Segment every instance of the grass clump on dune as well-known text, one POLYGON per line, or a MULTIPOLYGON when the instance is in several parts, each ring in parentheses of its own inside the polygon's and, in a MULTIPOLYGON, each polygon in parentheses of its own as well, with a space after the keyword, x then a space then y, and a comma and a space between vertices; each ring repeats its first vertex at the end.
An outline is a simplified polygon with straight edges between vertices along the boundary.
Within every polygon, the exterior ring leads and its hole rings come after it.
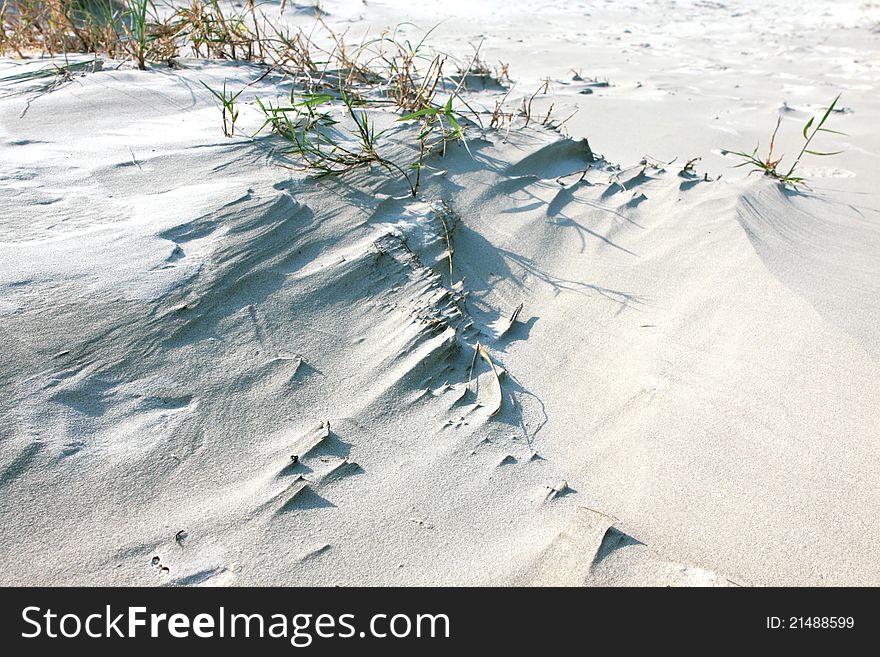
POLYGON ((61 56, 70 53, 102 54, 112 58, 129 58, 141 69, 145 68, 148 61, 170 61, 176 54, 172 24, 166 20, 160 20, 159 13, 151 0, 50 0, 45 2, 34 0, 3 0, 0 10, 0 53, 24 57, 39 55, 61 56))
POLYGON ((787 170, 779 169, 784 156, 777 156, 774 150, 776 137, 781 124, 781 117, 777 122, 771 137, 768 152, 765 158, 761 159, 757 154, 759 145, 750 153, 739 151, 724 151, 744 161, 734 167, 752 166, 752 172, 760 172, 767 176, 778 180, 781 184, 795 188, 806 185, 804 177, 797 175, 797 170, 804 155, 829 156, 838 154, 843 151, 825 152, 811 149, 810 147, 815 137, 821 132, 841 135, 842 133, 825 127, 825 124, 837 105, 840 95, 839 93, 827 108, 822 116, 814 127, 815 117, 811 117, 802 128, 803 144, 798 154, 791 165, 787 170))
MULTIPOLYGON (((467 75, 475 70, 482 74, 485 66, 476 53, 470 63, 456 66, 459 81, 443 72, 448 56, 426 49, 425 40, 431 31, 415 42, 399 38, 394 30, 352 46, 317 17, 317 32, 284 26, 266 17, 251 0, 239 9, 223 8, 217 0, 192 0, 183 6, 159 8, 150 0, 1 0, 0 51, 22 57, 36 55, 65 56, 69 53, 88 53, 128 61, 141 70, 154 63, 172 65, 182 55, 261 64, 291 84, 290 104, 276 105, 256 99, 268 129, 291 142, 285 152, 298 156, 302 168, 320 175, 342 175, 357 168, 377 165, 405 178, 413 195, 417 194, 428 155, 454 141, 464 142, 462 119, 453 105, 467 75), (384 108, 401 112, 400 121, 419 122, 415 161, 398 164, 380 154, 379 142, 391 129, 377 130, 368 110, 384 108), (344 129, 329 130, 337 121, 330 114, 335 108, 347 116, 344 129)), ((219 105, 224 136, 236 135, 238 93, 206 86, 219 105)))
POLYGON ((396 40, 394 32, 384 33, 353 48, 327 28, 329 43, 320 46, 300 32, 295 39, 299 61, 307 64, 291 67, 287 57, 272 65, 274 71, 292 79, 293 85, 287 102, 276 104, 256 97, 256 102, 265 119, 257 134, 267 129, 290 143, 280 152, 295 156, 300 169, 322 176, 339 176, 359 168, 377 166, 406 181, 412 196, 417 195, 427 159, 433 152, 443 153, 450 142, 460 142, 467 148, 464 119, 456 105, 467 107, 460 95, 462 83, 444 75, 445 56, 425 50, 424 37, 416 43, 396 40), (414 153, 412 161, 395 161, 382 153, 380 142, 392 133, 416 135, 410 144, 414 153), (391 125, 378 130, 373 117, 373 111, 401 113, 391 125), (415 123, 418 131, 397 131, 398 123, 415 123))
MULTIPOLYGON (((377 166, 405 179, 413 196, 417 194, 431 155, 444 153, 451 142, 467 145, 465 111, 482 127, 481 112, 470 107, 461 95, 469 78, 485 81, 492 73, 476 47, 472 59, 452 62, 451 74, 445 71, 451 58, 424 45, 432 29, 415 42, 400 37, 395 29, 350 45, 345 34, 337 35, 318 15, 313 30, 285 26, 263 14, 251 0, 236 10, 215 0, 189 0, 188 4, 159 6, 150 0, 0 0, 0 52, 21 57, 49 55, 53 58, 79 53, 99 55, 144 69, 152 65, 175 65, 181 56, 253 63, 267 67, 260 80, 272 73, 283 83, 290 83, 289 103, 255 99, 265 121, 257 132, 268 130, 290 142, 281 152, 295 157, 298 168, 323 176, 341 176, 356 169, 377 166), (398 153, 393 160, 384 154, 384 139, 402 134, 412 147, 412 159, 398 153), (400 113, 392 125, 379 130, 374 123, 374 109, 400 113)), ((220 109, 223 135, 237 136, 241 90, 234 92, 205 85, 220 109)), ((491 112, 482 111, 492 118, 488 129, 511 128, 516 113, 503 111, 510 88, 491 112)), ((496 88, 502 90, 501 79, 510 80, 506 64, 501 67, 496 88)), ((66 69, 54 65, 60 83, 71 78, 66 69)), ((519 112, 526 126, 532 118, 530 111, 519 112)))
POLYGON ((378 141, 388 130, 378 131, 365 109, 355 109, 366 105, 365 101, 357 99, 340 86, 337 96, 326 94, 308 94, 302 100, 285 107, 276 107, 256 99, 266 118, 261 130, 270 125, 273 131, 293 144, 282 152, 298 155, 302 164, 301 168, 321 176, 343 175, 359 167, 377 165, 394 174, 400 174, 409 184, 413 195, 417 194, 417 189, 400 166, 379 154, 378 141), (349 123, 353 127, 347 140, 324 129, 339 124, 329 111, 320 111, 323 105, 329 106, 338 101, 345 109, 349 123))
POLYGON ((225 81, 221 92, 202 82, 202 84, 219 102, 221 108, 222 120, 222 127, 224 136, 230 137, 234 135, 235 129, 235 124, 239 115, 239 111, 235 104, 238 98, 244 90, 242 89, 235 93, 231 93, 227 91, 227 85, 225 81))

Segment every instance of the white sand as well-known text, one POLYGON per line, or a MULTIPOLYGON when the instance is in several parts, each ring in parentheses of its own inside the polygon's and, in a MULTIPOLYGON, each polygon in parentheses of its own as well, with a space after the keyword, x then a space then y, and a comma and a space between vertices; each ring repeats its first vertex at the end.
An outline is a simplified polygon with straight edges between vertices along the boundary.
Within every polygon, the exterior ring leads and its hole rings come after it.
MULTIPOLYGON (((328 24, 357 36, 409 19, 426 28, 448 17, 432 36, 433 45, 464 56, 482 38, 487 59, 509 61, 515 97, 528 95, 549 75, 552 92, 535 100, 535 115, 577 113, 565 126, 572 140, 538 126, 505 134, 469 128, 470 155, 458 146, 440 161, 415 200, 381 174, 317 181, 278 166, 269 141, 221 136, 218 111, 199 81, 236 88, 262 74, 259 67, 185 61, 185 70, 105 70, 81 76, 48 94, 5 95, 0 106, 0 584, 674 584, 880 584, 880 344, 879 35, 880 8, 858 2, 768 2, 444 3, 445 10, 371 2, 322 2, 328 24), (796 196, 733 165, 722 149, 751 149, 782 115, 782 150, 791 153, 802 124, 841 91, 846 112, 836 113, 822 146, 845 153, 803 162, 815 192, 796 196), (467 395, 468 367, 480 340, 500 371, 503 402, 485 359, 467 395), (569 69, 611 82, 585 95, 569 69), (576 184, 588 152, 582 138, 606 158, 576 184), (685 160, 702 156, 695 181, 679 175, 685 160), (452 290, 442 219, 448 224, 454 249, 452 290), (509 331, 505 320, 521 302, 522 310, 509 331), (157 554, 168 573, 150 564, 157 554)), ((276 92, 271 75, 245 92, 241 122, 251 131, 261 123, 252 98, 276 92)), ((1 60, 0 77, 43 64, 1 60)), ((497 92, 483 92, 473 102, 491 107, 497 92)))

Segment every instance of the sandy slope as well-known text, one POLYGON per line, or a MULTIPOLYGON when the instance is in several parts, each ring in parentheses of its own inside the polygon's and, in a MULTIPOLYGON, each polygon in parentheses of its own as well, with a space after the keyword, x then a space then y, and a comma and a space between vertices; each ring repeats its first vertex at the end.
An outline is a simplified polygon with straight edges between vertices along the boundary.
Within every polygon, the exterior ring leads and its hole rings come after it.
MULTIPOLYGON (((450 151, 415 201, 401 184, 378 174, 315 182, 279 166, 273 140, 223 139, 216 109, 199 81, 245 83, 259 77, 260 69, 189 62, 183 71, 100 70, 35 99, 22 117, 27 94, 0 99, 0 382, 0 581, 7 583, 215 584, 879 584, 878 508, 880 215, 877 210, 876 44, 871 6, 806 11, 783 25, 771 5, 660 2, 547 8, 534 34, 524 31, 525 8, 513 2, 477 10, 487 42, 508 60, 526 94, 547 74, 560 79, 539 103, 582 107, 566 126, 573 140, 536 126, 509 135, 471 130, 470 148, 450 151), (791 132, 839 90, 850 113, 834 116, 847 154, 813 163, 817 194, 790 194, 760 179, 733 176, 721 148, 750 148, 781 111, 791 132), (485 360, 466 391, 475 342, 484 343, 501 375, 501 395, 485 360), (616 85, 596 88, 570 81, 573 65, 616 85), (713 179, 681 175, 682 161, 697 155, 713 179), (767 44, 773 31, 773 51, 757 63, 741 53, 767 44), (620 166, 600 161, 578 182, 591 158, 590 145, 620 166), (804 35, 822 32, 823 46, 806 47, 804 35), (644 155, 679 161, 666 165, 639 163, 644 155), (454 249, 451 281, 445 231, 454 249), (513 327, 504 320, 523 303, 513 327)), ((325 3, 329 22, 382 27, 401 19, 394 6, 325 3)), ((436 34, 453 51, 475 36, 453 17, 436 34)), ((273 93, 272 77, 250 88, 245 98, 273 93)), ((254 107, 244 108, 245 126, 260 125, 254 107)), ((391 149, 406 154, 404 139, 392 138, 391 149)), ((491 106, 492 94, 474 94, 475 102, 491 106)))

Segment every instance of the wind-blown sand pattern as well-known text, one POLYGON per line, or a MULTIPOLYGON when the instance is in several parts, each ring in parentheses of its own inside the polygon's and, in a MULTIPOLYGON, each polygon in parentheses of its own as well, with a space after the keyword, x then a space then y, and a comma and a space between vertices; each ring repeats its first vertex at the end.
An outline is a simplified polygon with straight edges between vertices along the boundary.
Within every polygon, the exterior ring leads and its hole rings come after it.
MULTIPOLYGON (((241 123, 249 135, 262 123, 252 99, 277 94, 276 81, 255 65, 187 60, 181 69, 104 67, 39 95, 23 81, 4 81, 0 116, 0 583, 147 585, 800 585, 880 585, 880 302, 880 232, 877 7, 861 3, 802 3, 794 14, 776 2, 470 3, 431 35, 448 52, 484 38, 487 59, 509 61, 517 95, 527 98, 550 75, 550 91, 535 98, 534 122, 509 132, 468 127, 466 148, 456 143, 426 173, 416 198, 400 179, 362 168, 343 178, 314 178, 285 167, 272 139, 224 138, 215 101, 202 85, 244 87, 241 123), (778 114, 792 135, 840 91, 843 95, 830 145, 844 154, 804 162, 813 191, 795 192, 739 169, 721 151, 766 142, 778 114), (561 130, 541 124, 550 104, 561 118, 580 108, 561 130)), ((321 4, 327 24, 361 33, 401 22, 393 3, 327 2, 321 4)), ((508 90, 488 84, 467 97, 489 110, 508 90)), ((428 28, 447 14, 407 5, 407 19, 428 28)), ((389 140, 391 153, 405 153, 414 125, 400 123, 389 140)), ((3 59, 0 78, 42 63, 3 59)), ((311 22, 310 12, 288 10, 284 20, 311 22)), ((375 121, 392 124, 397 115, 375 110, 375 121)))

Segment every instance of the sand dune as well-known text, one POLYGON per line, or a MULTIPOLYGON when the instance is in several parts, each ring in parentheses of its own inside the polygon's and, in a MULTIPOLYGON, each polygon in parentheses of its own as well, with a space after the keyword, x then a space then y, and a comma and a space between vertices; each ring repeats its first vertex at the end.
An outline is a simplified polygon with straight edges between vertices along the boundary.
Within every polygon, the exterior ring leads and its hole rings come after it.
MULTIPOLYGON (((743 61, 734 50, 756 45, 720 37, 718 49, 692 33, 694 16, 722 34, 716 22, 738 3, 547 4, 546 38, 561 21, 589 12, 625 43, 569 28, 555 53, 615 64, 613 87, 579 81, 545 50, 557 47, 522 32, 524 5, 506 3, 483 17, 487 41, 494 37, 522 72, 524 97, 548 74, 558 81, 537 103, 582 109, 556 130, 537 121, 509 133, 469 126, 466 150, 460 143, 434 162, 414 199, 401 179, 374 168, 343 178, 313 178, 285 167, 272 138, 223 138, 217 108, 202 83, 247 87, 241 121, 250 133, 261 124, 254 97, 272 97, 278 81, 255 66, 186 60, 181 70, 104 68, 37 96, 26 82, 7 82, 0 102, 0 582, 4 584, 269 585, 803 585, 880 583, 880 214, 871 175, 877 173, 871 8, 827 8, 828 15, 780 22, 773 58, 804 46, 791 30, 822 28, 827 35, 824 67, 804 74, 816 104, 830 99, 822 75, 832 75, 852 111, 837 116, 846 154, 820 161, 815 191, 786 191, 768 179, 743 176, 719 152, 734 145, 750 149, 783 102, 774 89, 747 110, 731 102, 726 131, 704 126, 725 97, 760 94, 711 61, 684 63, 670 53, 703 52, 709 60, 743 61), (856 34, 865 52, 857 56, 838 43, 856 34), (628 49, 658 58, 649 67, 631 61, 628 49), (652 28, 651 48, 637 48, 638 32, 652 28)), ((322 2, 327 22, 364 28, 393 24, 394 6, 322 2)), ((374 112, 393 129, 390 149, 408 154, 408 125, 374 112)), ((483 108, 507 92, 502 86, 472 89, 470 99, 483 108)), ((436 33, 451 49, 474 30, 456 32, 456 17, 436 33)), ((772 9, 743 8, 736 20, 760 21, 772 9)), ((0 77, 34 65, 3 59, 0 77)))

